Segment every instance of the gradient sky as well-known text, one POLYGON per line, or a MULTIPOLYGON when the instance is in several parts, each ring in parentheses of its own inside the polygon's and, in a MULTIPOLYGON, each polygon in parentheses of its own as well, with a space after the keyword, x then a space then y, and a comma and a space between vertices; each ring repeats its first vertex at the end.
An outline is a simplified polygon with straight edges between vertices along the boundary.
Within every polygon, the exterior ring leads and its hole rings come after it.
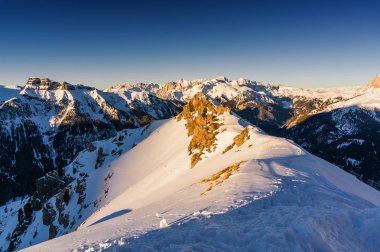
POLYGON ((292 86, 317 87, 352 85, 364 85, 380 72, 380 0, 344 0, 316 1, 312 0, 286 1, 280 0, 220 1, 163 1, 67 0, 63 1, 37 0, 0 0, 0 84, 24 84, 28 76, 44 76, 59 81, 65 80, 72 83, 82 83, 102 88, 121 82, 152 82, 161 83, 182 78, 193 79, 224 75, 232 79, 241 77, 264 82, 281 83, 292 86))

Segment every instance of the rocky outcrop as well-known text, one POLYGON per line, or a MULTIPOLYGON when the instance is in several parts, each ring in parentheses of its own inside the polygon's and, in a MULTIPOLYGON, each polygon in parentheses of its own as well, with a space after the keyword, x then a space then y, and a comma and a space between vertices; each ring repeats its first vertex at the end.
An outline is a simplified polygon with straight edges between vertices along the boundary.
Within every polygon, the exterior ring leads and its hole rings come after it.
POLYGON ((241 162, 236 163, 212 175, 210 178, 204 179, 200 182, 203 183, 208 184, 208 186, 206 190, 201 193, 201 196, 206 194, 207 192, 211 191, 214 187, 219 185, 228 180, 230 176, 238 171, 241 165, 241 164, 245 163, 245 161, 241 161, 241 162))
POLYGON ((53 171, 48 173, 44 176, 38 179, 37 178, 36 186, 36 190, 32 197, 31 197, 33 209, 35 211, 40 210, 42 207, 42 203, 46 201, 60 191, 73 180, 73 179, 68 176, 59 176, 56 171, 53 171))
POLYGON ((9 245, 7 251, 12 251, 16 250, 17 246, 21 243, 20 236, 23 235, 31 224, 33 220, 33 212, 32 207, 30 201, 29 201, 25 203, 23 207, 18 210, 18 222, 12 234, 9 239, 9 245))
POLYGON ((245 143, 246 141, 250 139, 249 128, 248 126, 244 128, 238 135, 234 137, 233 142, 231 145, 227 146, 225 150, 224 149, 223 154, 227 152, 233 148, 234 146, 238 146, 239 147, 245 143))
POLYGON ((56 218, 57 213, 55 207, 50 203, 46 203, 48 204, 45 204, 42 210, 43 216, 43 223, 44 225, 49 227, 49 233, 48 235, 49 239, 55 238, 58 232, 58 227, 54 225, 54 222, 56 218))
POLYGON ((69 84, 66 82, 61 83, 54 81, 53 81, 48 78, 44 78, 32 77, 30 78, 29 78, 26 85, 28 85, 37 88, 41 90, 50 90, 67 89, 69 84))
POLYGON ((196 95, 190 100, 188 104, 184 106, 183 111, 177 118, 186 120, 186 127, 188 131, 188 136, 193 136, 188 147, 189 154, 191 155, 191 167, 193 167, 202 159, 202 155, 208 152, 213 152, 216 148, 216 135, 219 133, 218 128, 222 125, 218 118, 218 116, 228 111, 228 109, 221 106, 217 106, 204 96, 202 95, 196 95))
POLYGON ((374 79, 369 85, 369 87, 376 88, 380 88, 380 74, 378 75, 374 78, 374 79))

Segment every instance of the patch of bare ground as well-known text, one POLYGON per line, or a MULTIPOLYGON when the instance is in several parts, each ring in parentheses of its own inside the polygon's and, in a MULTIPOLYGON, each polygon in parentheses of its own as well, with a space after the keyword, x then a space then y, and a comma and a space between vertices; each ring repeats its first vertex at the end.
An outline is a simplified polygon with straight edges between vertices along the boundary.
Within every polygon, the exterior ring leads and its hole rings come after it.
POLYGON ((226 181, 231 175, 239 170, 241 164, 246 162, 247 161, 243 161, 236 163, 214 174, 209 178, 201 180, 200 183, 204 183, 208 184, 208 186, 206 190, 201 193, 201 196, 205 195, 208 191, 210 191, 216 186, 226 181))
POLYGON ((234 137, 233 142, 231 145, 227 146, 225 150, 221 153, 224 154, 230 150, 235 146, 241 147, 240 146, 242 145, 248 140, 250 139, 249 130, 248 126, 247 128, 246 126, 243 131, 238 134, 238 135, 234 137))

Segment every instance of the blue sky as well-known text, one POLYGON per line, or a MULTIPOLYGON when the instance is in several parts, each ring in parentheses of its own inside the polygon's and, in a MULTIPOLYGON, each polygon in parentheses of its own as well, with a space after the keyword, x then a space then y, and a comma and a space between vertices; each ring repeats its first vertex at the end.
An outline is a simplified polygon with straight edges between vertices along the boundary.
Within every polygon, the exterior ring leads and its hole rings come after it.
POLYGON ((232 79, 241 77, 265 82, 280 83, 292 86, 317 87, 352 85, 365 85, 380 71, 380 0, 316 1, 312 0, 288 1, 267 0, 263 1, 200 1, 196 0, 190 1, 98 1, 68 0, 64 1, 22 0, 0 0, 0 84, 24 84, 28 76, 43 76, 60 81, 65 80, 72 83, 82 83, 102 88, 121 82, 152 82, 161 83, 182 78, 193 79, 224 75, 232 79))

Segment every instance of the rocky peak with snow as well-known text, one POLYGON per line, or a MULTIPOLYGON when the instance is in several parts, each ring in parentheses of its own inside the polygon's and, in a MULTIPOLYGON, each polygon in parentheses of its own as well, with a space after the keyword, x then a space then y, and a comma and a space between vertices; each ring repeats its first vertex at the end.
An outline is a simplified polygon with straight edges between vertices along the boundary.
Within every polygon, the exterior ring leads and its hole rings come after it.
POLYGON ((103 91, 108 92, 120 93, 130 91, 145 92, 143 91, 150 93, 155 93, 160 87, 160 85, 153 83, 138 83, 134 84, 124 83, 125 84, 117 85, 113 86, 108 88, 103 91))
POLYGON ((160 85, 159 85, 155 83, 137 83, 133 86, 139 88, 140 88, 140 89, 152 92, 152 93, 156 91, 160 88, 160 85))
POLYGON ((121 84, 112 86, 108 88, 107 88, 103 91, 108 92, 116 92, 120 91, 127 90, 131 89, 133 86, 132 84, 126 82, 126 83, 121 84))
POLYGON ((33 88, 41 90, 56 90, 62 88, 67 88, 68 85, 70 85, 66 82, 60 83, 52 80, 48 78, 30 77, 27 81, 25 88, 33 88))
MULTIPOLYGON (((376 220, 379 215, 379 193, 337 167, 312 155, 290 140, 269 135, 221 106, 203 94, 196 94, 188 103, 179 117, 163 121, 156 121, 142 128, 121 130, 112 138, 95 142, 77 155, 69 165, 63 168, 63 173, 73 179, 68 182, 60 183, 63 188, 41 204, 43 208, 31 209, 29 199, 12 202, 7 209, 0 207, 0 222, 3 221, 0 248, 25 249, 31 251, 73 251, 130 250, 135 251, 146 250, 147 246, 160 250, 179 250, 183 249, 232 250, 252 251, 265 249, 293 251, 299 250, 376 251, 380 244, 378 240, 380 225, 376 220), (195 165, 191 164, 194 154, 200 154, 195 165)), ((43 189, 56 180, 51 178, 40 181, 43 189)))
POLYGON ((376 88, 380 88, 380 74, 378 75, 374 78, 374 80, 368 85, 371 87, 376 88))
MULTIPOLYGON (((339 250, 362 250, 367 236, 357 238, 362 217, 371 218, 371 211, 363 213, 362 209, 372 207, 378 200, 378 194, 352 176, 302 150, 299 146, 288 140, 264 134, 257 126, 274 135, 290 138, 314 154, 338 165, 374 187, 380 179, 380 172, 372 167, 379 167, 380 118, 378 93, 367 87, 316 89, 281 87, 243 79, 229 80, 224 76, 211 79, 171 81, 161 87, 156 84, 122 84, 101 91, 91 87, 56 82, 46 78, 30 77, 23 91, 0 87, 0 153, 0 180, 3 186, 0 202, 10 200, 9 195, 26 196, 21 200, 14 200, 0 208, 0 250, 21 248, 77 230, 70 238, 79 234, 98 241, 112 238, 112 244, 118 244, 120 236, 140 234, 158 227, 171 229, 174 223, 186 224, 182 220, 209 216, 208 211, 225 214, 228 221, 228 209, 254 203, 247 212, 258 225, 247 224, 249 230, 256 226, 260 230, 274 224, 272 220, 284 217, 273 208, 266 223, 262 223, 268 212, 262 210, 276 204, 281 208, 294 204, 281 221, 295 225, 296 242, 285 242, 283 249, 295 250, 307 242, 312 247, 317 243, 326 244, 326 236, 299 237, 301 227, 308 219, 323 225, 313 225, 305 234, 329 233, 336 230, 325 217, 321 219, 320 215, 338 218, 352 228, 349 236, 327 242, 339 250), (183 109, 177 118, 164 121, 154 120, 176 116, 183 109), (307 219, 297 222, 297 217, 310 214, 307 219), (299 198, 305 203, 305 208, 300 209, 299 198), (86 236, 91 232, 99 232, 93 237, 86 236), (361 239, 359 243, 351 243, 355 239, 361 239), (356 197, 348 197, 353 191, 356 197), (107 231, 99 229, 103 224, 107 231)), ((76 250, 80 239, 74 238, 75 243, 64 242, 76 250)), ((91 247, 94 251, 103 249, 102 245, 91 247)), ((377 87, 379 82, 375 80, 373 86, 377 87)), ((243 226, 247 219, 241 217, 243 226)))
POLYGON ((218 76, 220 77, 216 77, 215 80, 221 82, 228 82, 229 81, 227 77, 223 76, 218 76))
POLYGON ((201 160, 203 155, 207 152, 209 153, 214 151, 216 147, 216 137, 219 133, 218 130, 222 124, 220 120, 219 116, 230 110, 225 107, 215 105, 212 101, 202 94, 197 94, 184 106, 183 111, 177 116, 177 120, 181 120, 183 118, 186 122, 186 127, 188 131, 188 136, 193 136, 188 147, 189 155, 191 155, 191 167, 193 167, 201 160))

